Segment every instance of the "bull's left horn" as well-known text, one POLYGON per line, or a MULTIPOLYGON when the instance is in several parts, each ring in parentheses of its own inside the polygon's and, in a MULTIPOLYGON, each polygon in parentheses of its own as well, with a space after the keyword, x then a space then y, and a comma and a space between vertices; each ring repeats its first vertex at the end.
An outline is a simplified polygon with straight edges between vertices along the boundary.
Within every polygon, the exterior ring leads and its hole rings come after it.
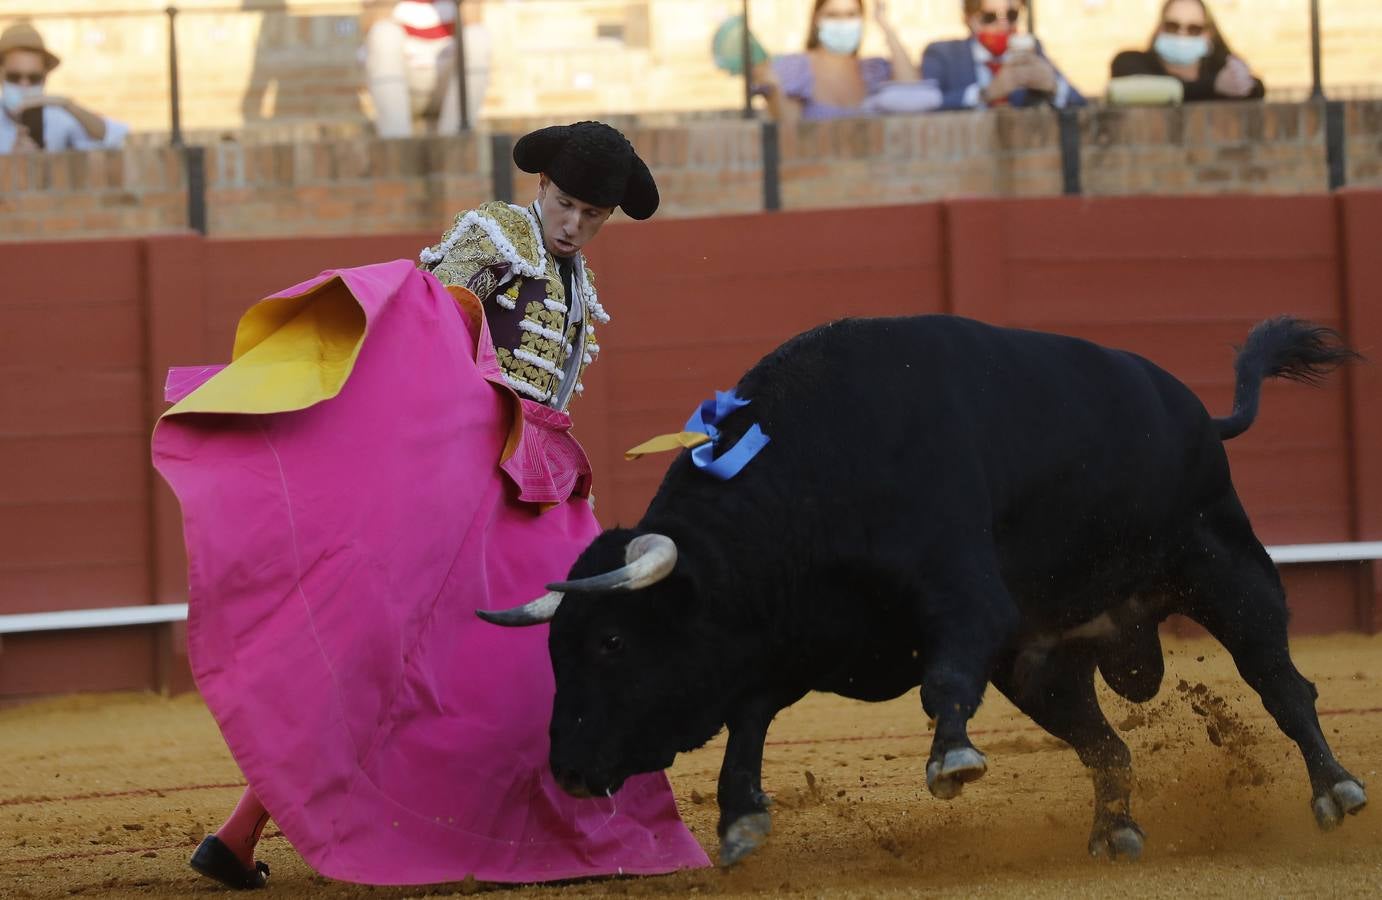
POLYGON ((543 596, 519 606, 502 610, 476 610, 476 615, 485 621, 494 624, 509 627, 529 626, 549 622, 553 617, 563 598, 562 592, 552 591, 543 596))
POLYGON ((548 584, 549 591, 632 591, 647 587, 664 579, 673 571, 677 560, 677 549, 673 540, 665 535, 650 533, 637 536, 627 545, 625 554, 626 564, 617 570, 577 580, 548 584))

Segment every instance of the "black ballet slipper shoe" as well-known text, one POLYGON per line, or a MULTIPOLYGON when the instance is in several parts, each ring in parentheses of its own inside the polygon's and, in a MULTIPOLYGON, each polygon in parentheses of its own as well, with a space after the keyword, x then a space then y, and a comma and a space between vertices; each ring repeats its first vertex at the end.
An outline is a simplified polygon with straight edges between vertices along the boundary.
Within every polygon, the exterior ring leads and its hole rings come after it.
POLYGON ((270 870, 266 863, 257 860, 253 869, 246 868, 237 856, 215 835, 207 835, 189 861, 190 866, 199 873, 233 889, 241 890, 262 888, 266 885, 270 870))

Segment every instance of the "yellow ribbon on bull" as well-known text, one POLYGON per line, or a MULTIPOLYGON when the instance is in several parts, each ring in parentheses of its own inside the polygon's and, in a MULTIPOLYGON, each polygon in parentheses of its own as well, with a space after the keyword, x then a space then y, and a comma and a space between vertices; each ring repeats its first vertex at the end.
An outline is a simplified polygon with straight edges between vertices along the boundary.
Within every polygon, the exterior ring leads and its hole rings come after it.
POLYGON ((711 441, 711 437, 707 434, 701 432, 683 431, 682 432, 665 434, 654 437, 626 451, 623 457, 627 460, 634 460, 643 456, 655 453, 694 448, 711 441))

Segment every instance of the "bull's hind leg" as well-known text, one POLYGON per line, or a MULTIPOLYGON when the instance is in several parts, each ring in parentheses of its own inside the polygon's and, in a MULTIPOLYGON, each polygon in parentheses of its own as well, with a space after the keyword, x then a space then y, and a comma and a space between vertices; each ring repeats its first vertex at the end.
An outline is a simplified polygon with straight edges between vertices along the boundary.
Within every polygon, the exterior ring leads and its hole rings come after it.
POLYGON ((992 683, 1024 713, 1054 736, 1071 745, 1092 774, 1095 790, 1093 824, 1088 846, 1091 856, 1113 859, 1138 859, 1143 849, 1144 834, 1130 814, 1131 758, 1129 749, 1108 722, 1099 705, 1094 684, 1095 657, 1089 647, 1058 646, 1042 656, 1039 663, 1032 665, 1005 665, 996 670, 992 683))
POLYGON ((1225 515, 1219 519, 1229 525, 1214 531, 1204 528, 1191 544, 1197 548, 1182 570, 1188 599, 1187 612, 1227 648, 1243 678, 1256 692, 1282 731, 1299 746, 1311 781, 1313 813, 1321 830, 1328 830, 1340 825, 1345 814, 1357 814, 1367 802, 1362 784, 1338 763, 1319 725, 1315 707, 1317 695, 1314 685, 1301 675, 1290 658, 1287 634, 1288 615, 1283 588, 1276 570, 1234 501, 1237 516, 1225 515))

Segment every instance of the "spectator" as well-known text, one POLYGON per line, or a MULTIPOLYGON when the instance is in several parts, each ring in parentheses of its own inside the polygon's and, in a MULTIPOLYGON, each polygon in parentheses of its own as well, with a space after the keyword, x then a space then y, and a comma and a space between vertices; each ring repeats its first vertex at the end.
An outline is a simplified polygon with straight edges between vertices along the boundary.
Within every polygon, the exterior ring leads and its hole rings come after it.
POLYGON ((754 69, 759 91, 767 96, 770 114, 778 121, 816 120, 871 113, 917 111, 938 107, 939 97, 933 86, 919 84, 916 70, 889 19, 884 0, 877 0, 873 17, 888 41, 891 58, 859 58, 865 12, 863 0, 815 0, 805 52, 778 56, 754 69))
POLYGON ((1266 94, 1263 82, 1253 76, 1247 64, 1230 50, 1209 10, 1202 0, 1169 0, 1163 5, 1157 29, 1147 51, 1123 51, 1112 60, 1111 75, 1115 78, 1136 75, 1174 76, 1184 84, 1184 102, 1237 99, 1260 99, 1266 94))
POLYGON ((430 133, 455 133, 459 123, 459 87, 456 69, 456 33, 458 16, 463 24, 468 114, 473 123, 483 103, 488 83, 490 42, 476 3, 463 6, 454 0, 404 0, 383 11, 367 11, 363 24, 366 36, 363 51, 368 87, 375 109, 376 127, 380 137, 407 137, 414 133, 415 125, 430 133))
POLYGON ((19 22, 0 32, 0 92, 0 154, 46 151, 84 150, 119 147, 128 131, 126 126, 101 116, 67 98, 44 93, 47 76, 60 64, 59 58, 46 49, 42 36, 30 23, 19 22))
POLYGON ((944 100, 943 109, 977 108, 1008 105, 1021 107, 1048 104, 1059 108, 1083 105, 1084 99, 1045 56, 1040 44, 1028 35, 1020 35, 1017 28, 1024 0, 962 0, 965 19, 970 32, 970 38, 935 42, 924 48, 921 76, 938 82, 944 100))

